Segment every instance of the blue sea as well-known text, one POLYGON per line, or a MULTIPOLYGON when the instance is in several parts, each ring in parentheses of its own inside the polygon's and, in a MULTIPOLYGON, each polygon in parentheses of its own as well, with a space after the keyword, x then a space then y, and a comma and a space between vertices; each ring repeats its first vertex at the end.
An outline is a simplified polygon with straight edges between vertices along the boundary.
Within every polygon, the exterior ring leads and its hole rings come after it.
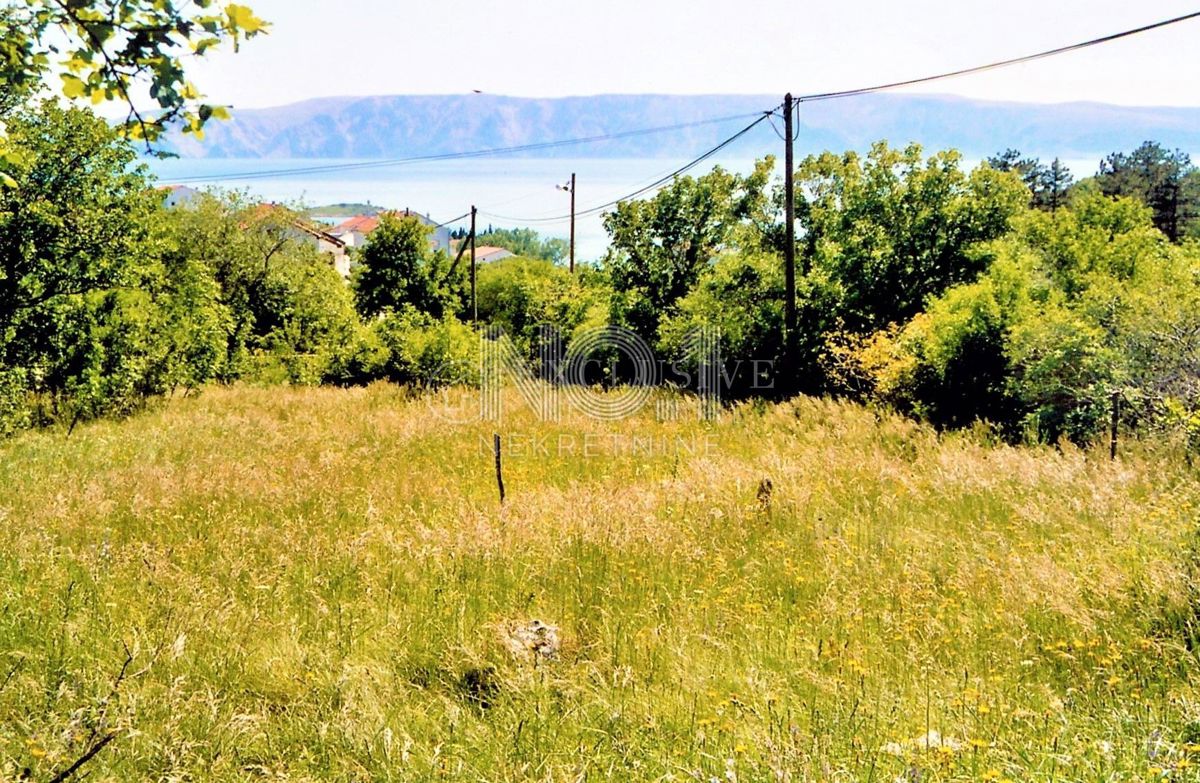
MULTIPOLYGON (((162 184, 185 184, 197 188, 245 189, 260 199, 312 206, 356 202, 421 212, 440 222, 460 216, 476 205, 480 232, 488 226, 532 228, 547 236, 567 238, 569 233, 570 196, 562 187, 575 172, 578 213, 624 196, 678 169, 688 161, 667 159, 483 158, 324 171, 298 172, 331 165, 369 163, 362 160, 303 159, 168 159, 147 162, 162 184)), ((577 260, 595 260, 603 255, 608 243, 599 214, 578 216, 576 224, 577 260)), ((753 160, 741 159, 706 162, 699 173, 719 164, 733 171, 751 171, 753 160)), ((455 226, 467 226, 469 221, 461 220, 455 226)))
MULTIPOLYGON (((468 212, 473 204, 479 211, 479 231, 488 227, 532 227, 547 236, 568 238, 570 194, 555 187, 567 184, 573 171, 577 176, 577 211, 581 213, 645 187, 687 163, 686 159, 504 158, 476 158, 373 166, 331 171, 313 171, 328 165, 375 163, 361 160, 311 159, 174 159, 147 161, 162 184, 185 184, 200 189, 208 187, 246 190, 260 199, 308 206, 355 202, 420 212, 444 222, 468 212)), ((584 214, 576 222, 577 260, 598 260, 608 247, 600 214, 584 214)), ((716 165, 744 174, 753 168, 752 158, 706 160, 692 173, 704 173, 716 165)), ((1078 179, 1096 172, 1098 160, 1065 161, 1078 179)), ((461 220, 455 226, 467 226, 467 220, 461 220)))

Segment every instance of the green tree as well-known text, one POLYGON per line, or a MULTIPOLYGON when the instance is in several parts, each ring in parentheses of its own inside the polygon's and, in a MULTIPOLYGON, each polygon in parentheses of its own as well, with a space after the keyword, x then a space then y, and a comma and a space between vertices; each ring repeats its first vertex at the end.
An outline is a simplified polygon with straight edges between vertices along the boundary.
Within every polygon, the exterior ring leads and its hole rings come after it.
POLYGON ((217 364, 221 379, 230 380, 261 370, 277 380, 309 383, 321 378, 337 353, 351 344, 357 324, 352 293, 324 255, 310 241, 299 213, 283 206, 254 204, 240 194, 206 194, 186 205, 167 211, 163 218, 167 258, 176 269, 185 270, 200 264, 217 286, 224 334, 223 356, 217 364))
POLYGON ((197 333, 206 330, 192 314, 201 301, 211 302, 211 280, 162 262, 150 229, 158 216, 161 196, 153 191, 143 171, 133 166, 137 154, 108 124, 88 112, 47 103, 34 110, 23 110, 9 119, 9 142, 19 164, 11 169, 14 185, 0 190, 0 383, 9 399, 0 406, 22 426, 59 417, 75 421, 109 413, 127 413, 173 385, 202 383, 213 371, 197 333), (180 352, 173 351, 169 332, 179 338, 180 352))
POLYGON ((582 273, 572 275, 564 268, 547 260, 510 257, 481 266, 478 272, 477 297, 480 323, 502 327, 518 346, 532 356, 539 344, 540 328, 544 325, 552 326, 564 334, 570 334, 586 320, 590 312, 607 304, 611 293, 598 275, 582 273))
POLYGON ((660 320, 671 313, 679 300, 688 293, 717 253, 729 244, 737 229, 763 208, 771 160, 759 163, 749 176, 734 175, 718 167, 702 177, 681 177, 649 199, 623 202, 604 216, 604 226, 610 237, 610 248, 603 262, 614 289, 613 318, 650 341, 656 340, 660 320))
POLYGON ((925 160, 918 144, 897 151, 880 141, 865 159, 852 151, 840 156, 829 152, 805 159, 798 167, 796 201, 803 260, 806 272, 834 289, 839 316, 850 333, 865 333, 906 320, 922 310, 927 300, 950 287, 973 280, 987 265, 975 251, 981 243, 1000 237, 1010 229, 1012 219, 1027 204, 1028 194, 1017 179, 985 165, 966 175, 960 168, 961 156, 955 151, 939 152, 925 160))
POLYGON ((462 283, 465 269, 461 262, 456 268, 443 252, 431 250, 429 236, 432 230, 415 217, 384 214, 378 228, 370 234, 358 257, 358 264, 353 274, 353 282, 358 310, 365 319, 406 305, 438 318, 461 309, 462 283))
POLYGON ((1032 190, 1033 196, 1033 207, 1054 212, 1066 205, 1067 197, 1074 182, 1074 178, 1069 169, 1057 156, 1049 166, 1043 168, 1041 175, 1032 190))
MULTIPOLYGON (((695 343, 690 337, 702 329, 717 330, 727 379, 723 392, 737 395, 766 394, 776 385, 776 373, 782 369, 785 285, 783 265, 778 255, 762 252, 729 252, 718 257, 714 264, 705 270, 692 290, 680 300, 676 313, 663 320, 659 350, 682 368, 694 371, 702 357, 694 355, 695 343)), ((800 302, 808 302, 810 297, 802 282, 800 302)))
POLYGON ((1200 175, 1187 154, 1179 150, 1170 151, 1155 142, 1147 141, 1130 153, 1114 152, 1102 160, 1096 180, 1102 192, 1110 196, 1128 196, 1140 199, 1153 210, 1154 225, 1174 242, 1183 238, 1195 223, 1200 213, 1200 175))
POLYGON ((569 243, 565 240, 557 238, 544 238, 537 232, 529 228, 500 229, 490 228, 477 236, 477 244, 494 246, 504 248, 518 256, 533 259, 541 259, 556 263, 565 259, 569 251, 569 243))
POLYGON ((1152 211, 1134 198, 1114 199, 1083 188, 1069 206, 1052 214, 1033 210, 1015 220, 1014 231, 980 249, 988 268, 977 281, 949 288, 903 325, 878 332, 850 349, 874 396, 942 426, 965 426, 980 417, 994 422, 1008 435, 1053 442, 1064 436, 1085 444, 1104 428, 1113 391, 1127 393, 1133 417, 1152 418, 1156 407, 1174 401, 1180 410, 1193 411, 1200 403, 1187 379, 1196 362, 1190 336, 1197 329, 1196 304, 1200 299, 1200 263, 1193 246, 1173 247, 1152 224, 1152 211))

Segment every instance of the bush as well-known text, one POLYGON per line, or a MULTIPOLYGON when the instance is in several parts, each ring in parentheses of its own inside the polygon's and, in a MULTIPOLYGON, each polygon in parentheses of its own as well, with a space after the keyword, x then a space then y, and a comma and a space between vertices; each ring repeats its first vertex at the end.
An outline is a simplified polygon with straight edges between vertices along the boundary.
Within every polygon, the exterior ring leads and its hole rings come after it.
POLYGON ((21 368, 0 368, 0 438, 8 437, 31 426, 33 422, 29 398, 29 388, 26 369, 21 368))
POLYGON ((545 260, 511 257, 480 266, 477 278, 477 300, 480 323, 501 327, 524 355, 534 357, 538 347, 540 328, 545 325, 558 329, 566 338, 603 306, 610 294, 602 277, 582 271, 573 276, 565 269, 545 260))
POLYGON ((765 392, 775 384, 774 372, 783 356, 784 298, 784 277, 780 258, 771 254, 729 254, 722 256, 704 273, 693 290, 678 303, 678 313, 665 319, 660 328, 659 351, 689 373, 695 370, 701 359, 695 352, 694 336, 702 330, 718 333, 720 352, 726 367, 727 386, 722 390, 737 396, 765 392))
POLYGON ((439 319, 406 307, 398 312, 391 312, 357 329, 341 350, 324 366, 322 380, 339 385, 364 385, 383 379, 399 384, 433 388, 456 383, 479 384, 480 348, 478 333, 452 316, 439 319))
POLYGON ((1020 277, 998 275, 951 290, 931 304, 927 312, 919 314, 903 327, 880 332, 862 341, 853 349, 860 377, 864 378, 871 393, 902 411, 925 418, 938 427, 963 427, 983 418, 1011 432, 1020 415, 1010 389, 1011 366, 1004 350, 1008 320, 1021 303, 1020 277))

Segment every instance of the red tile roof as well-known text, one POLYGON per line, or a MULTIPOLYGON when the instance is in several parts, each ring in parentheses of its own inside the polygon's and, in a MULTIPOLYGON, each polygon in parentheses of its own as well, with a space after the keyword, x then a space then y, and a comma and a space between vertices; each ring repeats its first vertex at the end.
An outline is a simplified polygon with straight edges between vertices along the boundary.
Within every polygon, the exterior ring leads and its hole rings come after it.
POLYGON ((378 216, 371 216, 361 215, 347 219, 330 230, 332 234, 339 234, 353 232, 364 234, 369 234, 377 228, 380 222, 378 216))

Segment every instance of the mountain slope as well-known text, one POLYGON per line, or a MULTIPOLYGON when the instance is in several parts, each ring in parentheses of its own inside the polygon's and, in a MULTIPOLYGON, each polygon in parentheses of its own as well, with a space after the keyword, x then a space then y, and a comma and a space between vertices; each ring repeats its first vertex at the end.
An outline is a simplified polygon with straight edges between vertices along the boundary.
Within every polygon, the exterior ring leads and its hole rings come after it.
MULTIPOLYGON (((744 126, 755 113, 779 104, 779 96, 733 95, 688 96, 620 95, 543 99, 483 95, 391 96, 322 98, 274 108, 238 110, 232 121, 212 125, 204 141, 174 135, 168 144, 183 157, 242 158, 385 158, 429 155, 530 144, 687 123, 734 115, 746 117, 651 135, 637 135, 586 145, 570 145, 527 153, 545 157, 679 157, 714 145, 744 126)), ((1187 150, 1200 150, 1200 108, 1130 107, 1091 103, 1030 104, 977 101, 950 96, 877 94, 801 106, 799 151, 860 149, 883 137, 897 144, 916 140, 931 148, 956 147, 969 156, 984 156, 1010 146, 1041 156, 1088 157, 1132 147, 1149 138, 1187 150)), ((740 143, 742 149, 763 148, 763 136, 753 133, 740 143)))

